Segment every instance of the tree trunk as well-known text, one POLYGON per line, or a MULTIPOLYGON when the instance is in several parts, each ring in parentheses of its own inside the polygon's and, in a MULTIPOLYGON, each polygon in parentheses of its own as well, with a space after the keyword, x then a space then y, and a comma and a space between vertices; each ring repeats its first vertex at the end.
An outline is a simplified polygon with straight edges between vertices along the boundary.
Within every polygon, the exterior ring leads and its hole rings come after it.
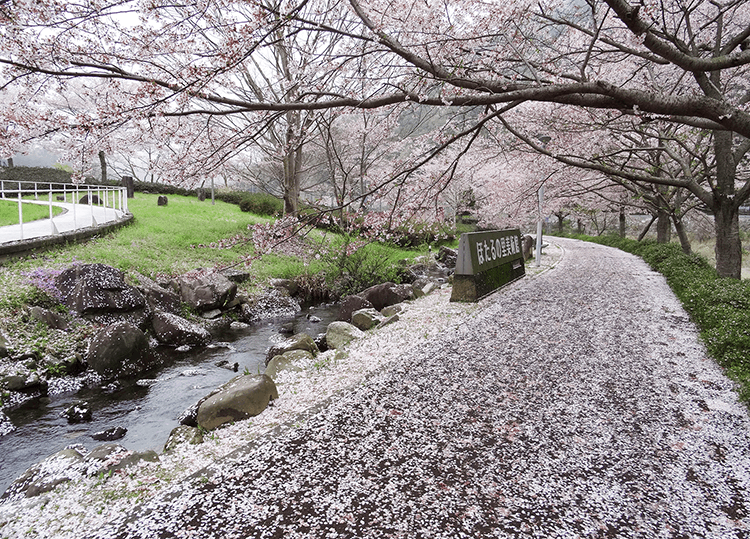
POLYGON ((619 213, 619 235, 622 239, 626 237, 626 217, 624 207, 621 207, 619 213))
POLYGON ((584 230, 584 227, 581 219, 579 217, 577 220, 577 230, 578 234, 583 234, 584 230))
POLYGON ((637 241, 641 242, 646 235, 657 218, 657 216, 653 215, 652 215, 651 219, 648 223, 643 229, 639 235, 637 241))
POLYGON ((691 254, 692 251, 690 242, 682 220, 673 215, 672 217, 676 232, 680 241, 681 247, 685 254, 691 254))
POLYGON ((657 220, 657 243, 663 244, 664 243, 669 243, 671 239, 671 225, 670 216, 668 212, 664 210, 660 209, 658 213, 657 220))
POLYGON ((8 166, 9 168, 13 168, 14 166, 13 158, 11 157, 10 156, 7 160, 8 166))
POLYGON ((742 260, 741 243, 739 232, 739 215, 737 211, 732 209, 732 204, 725 204, 715 210, 714 217, 716 236, 716 243, 715 248, 717 273, 722 277, 728 277, 737 279, 741 279, 741 264, 742 260))
POLYGON ((101 183, 103 184, 107 182, 107 169, 106 156, 104 151, 99 151, 98 155, 101 167, 101 183))
POLYGON ((713 205, 714 220, 716 235, 716 243, 715 248, 717 273, 722 277, 741 279, 742 249, 739 231, 739 210, 735 195, 735 181, 736 167, 732 153, 732 132, 716 131, 714 135, 714 143, 717 167, 716 178, 716 186, 714 190, 713 205))
POLYGON ((288 125, 286 135, 286 147, 284 159, 284 211, 285 215, 297 215, 299 205, 300 183, 300 171, 302 163, 302 147, 296 135, 296 130, 299 125, 299 113, 295 111, 287 114, 288 125))
POLYGON ((565 216, 561 213, 557 213, 556 215, 558 220, 558 231, 561 235, 562 234, 564 230, 564 220, 565 216))

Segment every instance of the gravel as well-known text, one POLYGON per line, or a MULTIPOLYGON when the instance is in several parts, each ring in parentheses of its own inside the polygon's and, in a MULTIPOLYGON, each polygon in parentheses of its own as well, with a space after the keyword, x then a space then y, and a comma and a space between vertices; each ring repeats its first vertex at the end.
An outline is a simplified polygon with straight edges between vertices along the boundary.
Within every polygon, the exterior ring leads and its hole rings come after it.
MULTIPOLYGON (((747 537, 750 532, 747 495, 750 484, 750 425, 746 408, 736 400, 733 384, 706 354, 693 325, 662 278, 639 259, 612 248, 554 238, 564 253, 554 269, 515 283, 475 306, 448 304, 445 290, 415 304, 409 315, 352 350, 350 357, 317 381, 319 410, 242 446, 199 471, 154 492, 144 503, 108 511, 97 521, 84 508, 67 529, 73 537, 83 529, 96 538, 195 537, 205 538, 386 537, 747 537)), ((61 513, 19 500, 0 514, 0 535, 27 529, 34 518, 41 537, 61 513), (8 518, 11 510, 33 516, 8 518)), ((279 419, 295 407, 282 398, 268 417, 279 419)), ((286 387, 306 396, 312 393, 304 384, 290 379, 286 387)), ((81 503, 82 489, 70 488, 68 508, 81 503)), ((227 430, 231 439, 242 439, 237 430, 227 430)), ((237 424, 232 429, 256 428, 237 424)))

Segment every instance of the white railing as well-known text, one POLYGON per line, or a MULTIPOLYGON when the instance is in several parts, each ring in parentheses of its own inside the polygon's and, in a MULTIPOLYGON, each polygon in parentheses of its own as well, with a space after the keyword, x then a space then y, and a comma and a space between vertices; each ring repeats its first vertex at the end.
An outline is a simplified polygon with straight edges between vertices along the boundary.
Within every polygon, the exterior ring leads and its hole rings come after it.
POLYGON ((56 235, 62 232, 55 221, 53 207, 61 207, 72 213, 72 226, 65 227, 73 230, 98 225, 119 219, 128 212, 127 201, 127 188, 120 186, 27 182, 0 180, 0 200, 16 201, 18 205, 18 222, 15 226, 20 227, 20 239, 25 239, 24 230, 23 204, 45 205, 49 207, 49 235, 56 235))

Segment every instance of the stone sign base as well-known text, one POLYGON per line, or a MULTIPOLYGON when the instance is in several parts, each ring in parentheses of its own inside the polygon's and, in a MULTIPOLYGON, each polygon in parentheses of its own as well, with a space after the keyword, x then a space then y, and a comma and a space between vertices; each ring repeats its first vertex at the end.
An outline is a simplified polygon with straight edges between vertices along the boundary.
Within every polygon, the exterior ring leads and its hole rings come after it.
POLYGON ((477 275, 454 275, 453 287, 450 301, 463 302, 475 302, 490 294, 499 288, 524 276, 525 274, 525 267, 523 261, 518 259, 502 264, 477 275))

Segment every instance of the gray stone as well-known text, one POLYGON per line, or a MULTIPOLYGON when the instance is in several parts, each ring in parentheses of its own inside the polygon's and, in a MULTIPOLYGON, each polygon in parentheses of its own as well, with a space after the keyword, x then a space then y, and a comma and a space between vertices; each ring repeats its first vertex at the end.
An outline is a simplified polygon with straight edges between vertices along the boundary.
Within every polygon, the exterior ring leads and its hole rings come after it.
POLYGON ((90 198, 88 194, 86 195, 85 195, 79 199, 79 204, 83 204, 85 205, 89 204, 89 200, 93 205, 101 205, 101 201, 98 195, 93 195, 92 194, 90 198))
POLYGON ((405 308, 404 303, 400 303, 385 307, 381 310, 381 314, 387 318, 392 316, 396 314, 404 312, 405 308))
POLYGON ((266 355, 266 364, 275 356, 284 354, 284 353, 295 350, 303 350, 315 355, 319 352, 318 348, 312 337, 304 333, 300 333, 289 338, 282 342, 275 345, 270 348, 266 355))
POLYGON ((341 321, 337 321, 329 324, 326 333, 326 340, 328 348, 333 349, 339 349, 345 346, 355 339, 361 338, 365 336, 364 332, 349 323, 341 321))
POLYGON ((68 321, 61 315, 52 311, 37 306, 33 306, 30 311, 31 317, 36 320, 43 323, 47 326, 52 329, 67 330, 68 326, 68 321))
POLYGON ((296 282, 290 279, 271 279, 269 283, 273 288, 286 292, 287 294, 291 296, 295 295, 298 291, 298 286, 296 282))
POLYGON ((367 309, 362 309, 355 311, 352 315, 352 325, 363 331, 368 330, 380 323, 384 318, 381 313, 373 308, 369 308, 367 309))
POLYGON ((534 246, 534 240, 532 236, 528 235, 524 235, 522 238, 522 255, 524 260, 528 260, 532 258, 533 254, 534 246))
POLYGON ((164 452, 170 451, 183 444, 197 445, 204 441, 203 434, 200 428, 181 425, 172 429, 172 430, 164 446, 164 452))
POLYGON ((0 437, 10 433, 17 429, 15 426, 7 415, 0 409, 0 437))
POLYGON ((230 280, 236 283, 242 283, 250 278, 250 273, 246 271, 239 270, 235 268, 228 268, 220 271, 220 273, 230 280))
POLYGON ((52 490, 57 486, 63 483, 68 482, 81 476, 81 469, 84 462, 84 456, 75 449, 70 448, 61 450, 42 461, 30 467, 9 486, 3 494, 0 499, 24 497, 34 497, 52 490))
POLYGON ((46 356, 43 360, 43 368, 53 376, 74 375, 85 371, 86 366, 81 355, 76 353, 61 359, 55 358, 51 356, 46 356))
POLYGON ((415 298, 420 298, 425 296, 429 294, 439 287, 432 281, 428 281, 419 284, 419 286, 417 286, 416 282, 412 284, 413 292, 415 298))
POLYGON ((379 323, 376 329, 379 329, 388 325, 392 323, 396 322, 400 320, 399 314, 393 314, 393 315, 386 318, 379 323))
POLYGON ((86 357, 89 367, 107 379, 137 374, 153 366, 153 359, 149 353, 148 339, 142 331, 130 323, 120 322, 101 329, 90 341, 86 357))
POLYGON ((241 320, 247 323, 254 323, 266 319, 295 316, 301 309, 300 305, 292 298, 283 294, 276 290, 272 290, 262 296, 248 301, 241 306, 241 320))
POLYGON ((168 204, 168 197, 163 195, 159 195, 157 199, 157 205, 160 206, 167 206, 168 204))
POLYGON ((125 469, 129 467, 137 465, 143 462, 150 462, 155 463, 160 461, 158 454, 153 449, 139 452, 134 451, 123 457, 120 461, 109 466, 105 469, 105 473, 111 470, 116 471, 125 469))
POLYGON ((207 273, 207 274, 196 276, 183 276, 178 279, 179 290, 183 301, 193 308, 198 311, 208 311, 214 309, 221 309, 229 302, 234 299, 237 291, 237 284, 231 281, 226 277, 219 273, 207 273))
POLYGON ((441 246, 436 257, 436 260, 448 268, 454 268, 456 267, 458 252, 456 249, 449 248, 445 246, 441 246))
POLYGON ((31 370, 24 364, 17 362, 4 365, 0 373, 0 390, 11 391, 25 391, 37 389, 46 390, 45 382, 40 378, 39 373, 31 370))
POLYGON ((373 286, 358 294, 360 296, 370 302, 375 309, 379 311, 387 306, 402 302, 413 297, 413 292, 410 285, 402 284, 396 284, 389 282, 373 286))
POLYGON ((159 458, 155 451, 149 450, 141 452, 130 451, 119 444, 109 443, 111 444, 103 444, 94 448, 84 459, 85 471, 88 475, 94 476, 103 474, 105 475, 110 474, 115 471, 124 469, 142 462, 158 462, 159 458))
POLYGON ((301 360, 311 359, 315 356, 308 351, 302 350, 293 350, 280 355, 274 356, 267 364, 264 374, 274 379, 278 373, 283 370, 288 370, 297 372, 302 370, 301 367, 294 365, 301 360))
POLYGON ((0 334, 0 358, 5 357, 7 357, 9 354, 10 343, 6 337, 1 333, 0 334))
POLYGON ((173 346, 180 346, 184 345, 195 346, 207 345, 211 340, 211 335, 206 329, 183 318, 173 314, 158 311, 152 314, 152 324, 156 338, 162 343, 173 346))
POLYGON ((68 423, 72 424, 91 421, 92 417, 92 413, 89 405, 85 402, 76 402, 61 413, 61 417, 67 418, 68 423))
POLYGON ((127 432, 126 428, 119 426, 97 432, 92 435, 92 439, 99 441, 112 441, 120 439, 124 437, 127 432))
POLYGON ((359 295, 351 295, 343 298, 340 305, 338 320, 350 323, 353 312, 362 309, 374 307, 371 303, 359 295))
POLYGON ((210 320, 215 319, 221 316, 223 312, 219 309, 213 309, 202 313, 201 317, 202 316, 204 319, 208 319, 210 320))
POLYGON ((224 424, 245 419, 260 414, 268 405, 270 401, 278 398, 278 392, 272 379, 264 374, 260 375, 241 375, 234 378, 219 388, 218 392, 207 398, 199 407, 196 420, 199 426, 207 430, 212 430, 224 424))

